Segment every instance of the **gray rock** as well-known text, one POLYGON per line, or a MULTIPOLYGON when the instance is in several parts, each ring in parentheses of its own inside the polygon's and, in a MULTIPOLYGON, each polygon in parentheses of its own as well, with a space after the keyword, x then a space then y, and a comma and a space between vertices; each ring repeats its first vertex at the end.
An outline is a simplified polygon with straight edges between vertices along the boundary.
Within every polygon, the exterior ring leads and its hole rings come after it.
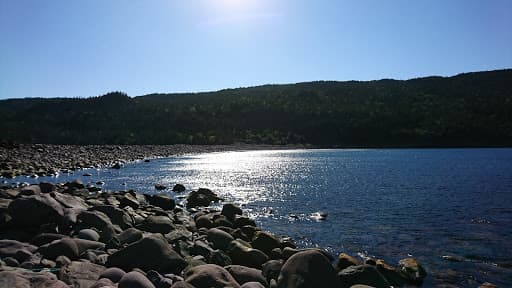
POLYGON ((207 287, 220 288, 229 287, 238 288, 241 286, 237 282, 226 269, 217 265, 213 264, 207 264, 203 265, 196 266, 187 271, 185 277, 185 281, 195 287, 200 288, 207 287))
POLYGON ((241 287, 242 288, 262 288, 269 287, 263 285, 259 282, 248 282, 244 283, 241 287))
POLYGON ((208 241, 212 242, 215 249, 219 249, 224 250, 229 246, 230 242, 234 240, 234 238, 228 233, 219 229, 215 228, 211 228, 210 230, 209 228, 207 235, 208 241))
POLYGON ((161 273, 179 273, 187 264, 185 260, 171 248, 165 240, 165 238, 155 235, 151 235, 133 243, 109 256, 108 260, 106 264, 109 267, 118 267, 128 271, 134 268, 139 268, 145 271, 155 270, 161 273))
POLYGON ((121 279, 126 273, 121 269, 116 267, 110 267, 112 268, 108 268, 105 270, 99 275, 99 279, 104 278, 108 279, 114 283, 118 283, 121 279))
POLYGON ((285 262, 281 270, 277 283, 277 287, 282 288, 295 288, 318 287, 323 287, 327 288, 332 287, 340 288, 340 280, 338 279, 336 271, 327 258, 317 251, 313 250, 309 250, 296 253, 285 262))
POLYGON ((103 205, 99 206, 95 206, 90 209, 94 211, 98 211, 102 212, 108 216, 113 224, 120 226, 123 229, 127 229, 132 227, 133 225, 133 219, 124 210, 111 205, 103 205))
POLYGON ((172 189, 173 192, 182 192, 186 190, 185 186, 181 184, 176 184, 172 189))
POLYGON ((211 202, 216 202, 221 200, 223 199, 219 197, 209 189, 204 188, 200 188, 196 191, 192 191, 189 195, 188 194, 186 207, 188 208, 192 208, 200 206, 209 206, 211 202))
POLYGON ((153 233, 157 233, 166 234, 173 230, 174 230, 174 226, 170 218, 166 216, 148 216, 143 222, 138 225, 137 226, 138 229, 149 232, 153 233))
POLYGON ((262 272, 268 282, 272 279, 277 280, 283 265, 283 261, 281 260, 269 260, 262 265, 262 272))
POLYGON ((91 229, 83 229, 78 232, 77 237, 81 239, 89 240, 94 241, 99 241, 100 237, 100 236, 95 230, 91 229))
POLYGON ((106 268, 102 266, 87 262, 74 261, 67 265, 62 267, 60 271, 59 278, 64 282, 74 287, 79 288, 88 288, 95 284, 99 278, 99 276, 106 268))
POLYGON ((141 273, 136 271, 132 271, 130 272, 125 274, 121 279, 118 284, 118 288, 155 288, 155 287, 147 277, 141 273))
POLYGON ((371 286, 376 287, 388 287, 390 286, 389 282, 385 279, 383 275, 377 271, 376 266, 366 264, 364 265, 350 266, 340 271, 338 275, 343 287, 347 287, 348 288, 356 284, 362 284, 371 286))
POLYGON ((228 204, 224 204, 222 209, 221 214, 225 216, 229 219, 235 220, 234 219, 237 214, 238 215, 242 215, 242 210, 237 206, 233 204, 229 203, 228 204))
POLYGON ((157 194, 155 195, 150 195, 149 198, 149 204, 153 205, 154 206, 162 208, 164 210, 172 210, 174 209, 176 205, 174 199, 172 199, 168 196, 164 194, 157 194))
POLYGON ((120 233, 117 237, 121 244, 129 244, 137 241, 143 238, 143 232, 135 228, 129 228, 120 233))
POLYGON ((411 283, 417 285, 421 285, 423 281, 427 274, 424 268, 420 265, 419 261, 414 258, 406 258, 399 261, 399 268, 407 277, 411 283))
POLYGON ((32 256, 32 254, 36 252, 37 248, 36 246, 14 240, 6 240, 2 239, 4 240, 0 240, 0 258, 11 257, 15 259, 20 263, 26 260, 32 256))
POLYGON ((47 194, 43 194, 39 195, 35 195, 26 197, 18 198, 9 203, 8 212, 12 217, 18 227, 38 227, 44 224, 51 223, 61 223, 64 215, 64 209, 57 201, 47 194))
POLYGON ((69 288, 69 286, 63 282, 57 279, 56 275, 49 272, 34 272, 23 269, 17 269, 10 271, 0 271, 0 287, 10 287, 23 288, 42 288, 46 287, 57 288, 69 288))
POLYGON ((280 241, 273 235, 267 232, 259 231, 255 233, 255 237, 251 243, 252 247, 256 249, 258 249, 269 255, 272 250, 276 248, 280 248, 280 241))
POLYGON ((241 240, 233 240, 230 244, 227 250, 228 254, 232 260, 233 264, 245 266, 255 268, 261 268, 262 264, 268 261, 269 259, 267 255, 261 251, 257 249, 250 248, 243 244, 241 240))
POLYGON ((253 268, 243 266, 239 265, 230 265, 225 267, 224 267, 235 279, 239 284, 244 284, 248 282, 257 282, 265 287, 269 285, 261 270, 253 268))

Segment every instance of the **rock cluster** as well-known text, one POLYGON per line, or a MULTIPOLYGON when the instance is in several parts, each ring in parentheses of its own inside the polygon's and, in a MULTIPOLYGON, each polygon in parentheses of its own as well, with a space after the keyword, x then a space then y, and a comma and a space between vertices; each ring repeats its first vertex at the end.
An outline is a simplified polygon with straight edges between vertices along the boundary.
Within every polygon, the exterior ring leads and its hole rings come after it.
POLYGON ((298 249, 289 238, 281 238, 258 228, 253 220, 243 215, 242 210, 234 204, 224 204, 220 212, 204 206, 221 199, 208 188, 190 192, 186 210, 166 194, 145 195, 132 191, 102 192, 76 181, 62 184, 43 183, 24 187, 0 186, 0 287, 57 287, 178 288, 240 287, 244 288, 271 287, 286 288, 321 287, 382 287, 420 285, 426 274, 421 265, 413 258, 403 259, 396 268, 380 260, 367 259, 364 263, 342 252, 337 261, 321 249, 298 249))

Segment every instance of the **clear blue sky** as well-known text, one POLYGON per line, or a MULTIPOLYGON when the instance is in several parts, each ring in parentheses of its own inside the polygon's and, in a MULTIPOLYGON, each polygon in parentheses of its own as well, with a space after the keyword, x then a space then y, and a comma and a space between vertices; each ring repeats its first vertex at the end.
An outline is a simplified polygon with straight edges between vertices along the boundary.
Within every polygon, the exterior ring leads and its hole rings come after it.
POLYGON ((512 1, 508 0, 338 0, 160 0, 93 0, 81 1, 59 0, 0 0, 0 98, 97 96, 113 90, 125 91, 131 96, 159 92, 205 91, 273 83, 289 83, 317 80, 367 80, 385 78, 405 79, 430 75, 451 75, 463 72, 512 68, 512 1))

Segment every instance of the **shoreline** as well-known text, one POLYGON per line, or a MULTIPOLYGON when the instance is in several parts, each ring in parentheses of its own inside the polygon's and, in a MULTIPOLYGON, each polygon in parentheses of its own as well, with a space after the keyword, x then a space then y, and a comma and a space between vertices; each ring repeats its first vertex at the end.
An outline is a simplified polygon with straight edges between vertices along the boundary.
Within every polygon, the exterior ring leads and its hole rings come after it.
POLYGON ((0 146, 0 178, 13 178, 17 176, 51 176, 57 173, 89 168, 120 168, 127 163, 142 160, 160 158, 190 154, 231 151, 266 150, 305 149, 306 147, 297 145, 293 146, 260 145, 244 144, 222 145, 188 145, 184 144, 168 145, 65 145, 43 144, 19 144, 8 147, 0 146))

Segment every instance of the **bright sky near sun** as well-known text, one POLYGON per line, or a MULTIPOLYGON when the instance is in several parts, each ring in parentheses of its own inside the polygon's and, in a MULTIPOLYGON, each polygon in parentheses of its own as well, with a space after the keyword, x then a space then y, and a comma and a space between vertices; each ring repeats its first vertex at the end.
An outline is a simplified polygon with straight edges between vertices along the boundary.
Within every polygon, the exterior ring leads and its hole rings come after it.
POLYGON ((205 91, 273 83, 289 83, 317 80, 367 80, 385 78, 405 79, 431 75, 451 75, 463 72, 512 68, 512 1, 508 0, 302 0, 96 0, 79 1, 58 0, 0 0, 0 98, 97 96, 117 89, 133 96, 156 92, 205 91))

